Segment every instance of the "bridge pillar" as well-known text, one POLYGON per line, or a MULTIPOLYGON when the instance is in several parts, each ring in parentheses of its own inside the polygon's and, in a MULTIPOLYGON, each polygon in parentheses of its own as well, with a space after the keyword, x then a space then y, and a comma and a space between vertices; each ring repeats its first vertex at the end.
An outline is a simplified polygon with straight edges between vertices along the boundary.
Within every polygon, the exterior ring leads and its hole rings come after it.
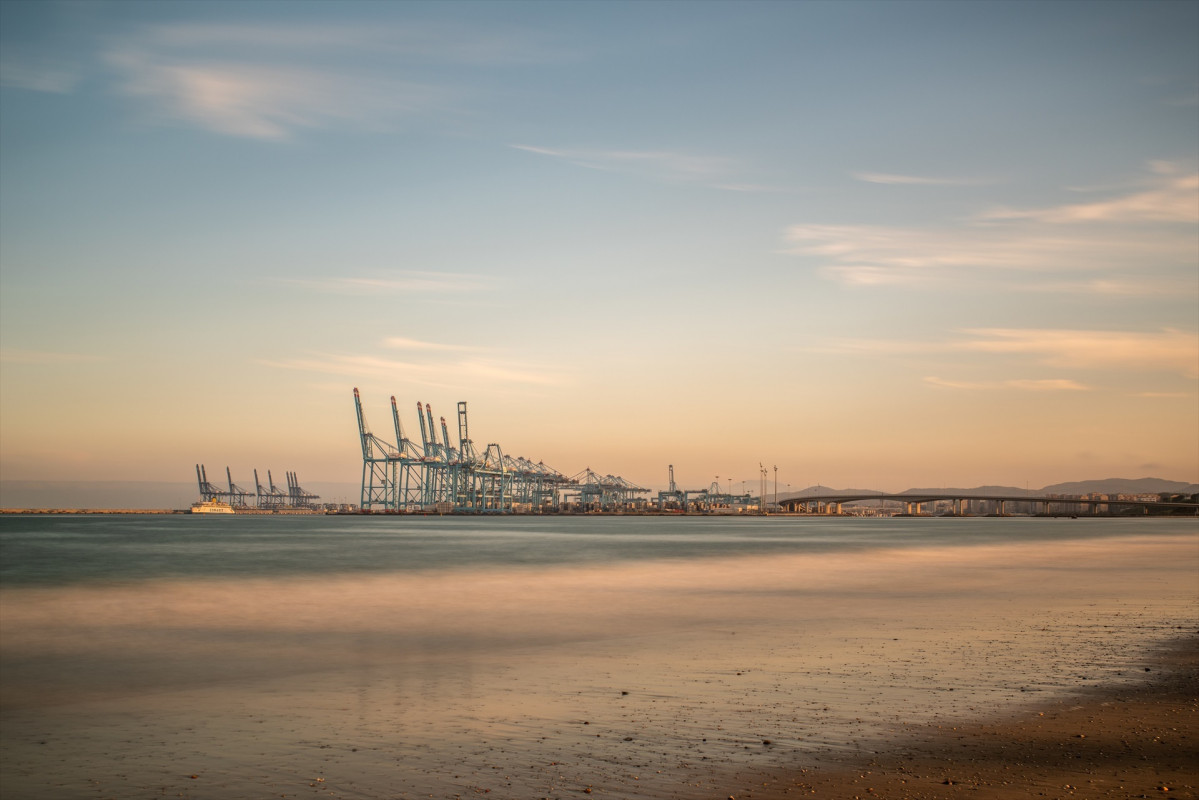
POLYGON ((997 511, 1000 516, 1006 515, 1005 505, 1005 501, 1001 499, 997 503, 997 511))
POLYGON ((1050 504, 1048 500, 1044 500, 1041 505, 1041 510, 1042 514, 1048 516, 1050 509, 1050 504))
POLYGON ((835 515, 842 515, 842 505, 840 502, 836 502, 833 506, 835 515))

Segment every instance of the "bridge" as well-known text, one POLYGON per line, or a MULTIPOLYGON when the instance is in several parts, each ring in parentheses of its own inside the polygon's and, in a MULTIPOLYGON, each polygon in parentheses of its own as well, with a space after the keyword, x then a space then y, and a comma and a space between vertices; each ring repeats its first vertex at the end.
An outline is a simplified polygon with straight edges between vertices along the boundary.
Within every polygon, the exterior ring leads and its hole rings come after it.
POLYGON ((1075 513, 1082 507, 1089 507, 1090 513, 1098 513, 1099 507, 1105 507, 1109 514, 1114 507, 1139 508, 1146 515, 1153 509, 1170 510, 1188 510, 1199 517, 1199 504, 1193 503, 1166 501, 1091 499, 1055 496, 976 494, 955 492, 891 493, 840 493, 791 497, 780 499, 778 504, 784 512, 838 515, 843 513, 842 504, 871 500, 902 502, 905 515, 921 515, 925 504, 941 501, 952 502, 952 515, 967 515, 967 503, 971 501, 986 501, 994 504, 994 514, 1005 516, 1007 503, 1031 503, 1038 508, 1037 514, 1050 515, 1056 513, 1062 515, 1075 513))

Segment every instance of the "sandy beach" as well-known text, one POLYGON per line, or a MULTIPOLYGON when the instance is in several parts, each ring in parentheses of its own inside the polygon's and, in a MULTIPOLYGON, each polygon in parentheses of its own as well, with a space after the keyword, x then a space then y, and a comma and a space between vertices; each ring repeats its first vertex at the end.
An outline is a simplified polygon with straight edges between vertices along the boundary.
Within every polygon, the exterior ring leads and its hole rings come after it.
POLYGON ((731 778, 728 797, 767 800, 805 796, 841 800, 853 798, 907 798, 925 800, 968 797, 983 800, 1015 800, 1019 798, 1094 798, 1199 797, 1199 634, 1146 655, 1146 666, 1137 682, 1097 688, 1032 707, 1015 716, 967 722, 954 726, 927 726, 911 730, 907 735, 879 743, 875 754, 801 769, 795 774, 781 772, 731 778))
POLYGON ((585 796, 657 800, 795 797, 1112 797, 1193 793, 1194 645, 1161 657, 1157 650, 1195 634, 1199 553, 1194 534, 1160 527, 1145 535, 684 559, 263 578, 186 578, 0 588, 0 788, 5 798, 462 798, 561 799, 585 796))

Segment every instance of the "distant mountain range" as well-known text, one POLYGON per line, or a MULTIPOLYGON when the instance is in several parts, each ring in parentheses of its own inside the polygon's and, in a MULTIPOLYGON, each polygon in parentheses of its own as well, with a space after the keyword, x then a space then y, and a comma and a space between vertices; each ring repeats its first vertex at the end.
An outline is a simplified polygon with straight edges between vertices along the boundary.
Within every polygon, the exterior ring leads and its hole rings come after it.
MULTIPOLYGON (((0 483, 0 508, 127 509, 186 509, 198 499, 196 482, 74 481, 34 481, 4 480, 0 483)), ((1096 492, 1100 493, 1157 494, 1165 492, 1187 494, 1199 493, 1199 485, 1156 478, 1126 479, 1107 479, 1056 484, 1038 489, 998 486, 983 486, 970 489, 946 489, 912 488, 907 493, 952 492, 980 495, 1011 496, 1054 494, 1078 495, 1096 492)), ((320 496, 321 502, 358 503, 360 498, 360 484, 345 482, 304 482, 304 489, 320 496)), ((813 486, 799 492, 781 493, 779 498, 834 494, 885 493, 877 490, 835 489, 823 486, 813 486)))
MULTIPOLYGON (((1192 494, 1199 492, 1199 484, 1181 482, 1148 477, 1137 479, 1113 478, 1055 484, 1038 489, 990 485, 971 488, 951 487, 918 487, 909 489, 899 494, 946 493, 957 493, 987 496, 1008 496, 1083 495, 1092 493, 1113 494, 1159 494, 1163 493, 1192 494)), ((801 491, 779 496, 784 498, 836 494, 886 493, 876 490, 854 489, 834 489, 823 486, 812 486, 801 491)))

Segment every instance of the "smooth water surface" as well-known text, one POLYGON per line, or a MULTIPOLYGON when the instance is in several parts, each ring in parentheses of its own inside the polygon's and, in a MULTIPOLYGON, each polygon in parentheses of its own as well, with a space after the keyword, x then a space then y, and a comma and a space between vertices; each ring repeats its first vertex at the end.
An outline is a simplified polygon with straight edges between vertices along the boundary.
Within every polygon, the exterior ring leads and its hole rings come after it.
POLYGON ((1196 519, 937 518, 664 517, 642 516, 398 517, 366 516, 18 515, 0 517, 0 583, 8 586, 183 577, 251 577, 599 563, 748 555, 864 551, 876 549, 1072 540, 1199 530, 1196 519))
POLYGON ((1141 675, 1150 648, 1193 632, 1199 613, 1199 521, 1190 519, 573 517, 161 517, 93 515, 0 517, 0 748, 4 796, 51 799, 184 797, 259 798, 311 794, 350 798, 570 798, 585 794, 627 800, 687 800, 730 796, 731 783, 761 771, 791 770, 896 742, 907 726, 979 719, 1075 690, 1141 675))

